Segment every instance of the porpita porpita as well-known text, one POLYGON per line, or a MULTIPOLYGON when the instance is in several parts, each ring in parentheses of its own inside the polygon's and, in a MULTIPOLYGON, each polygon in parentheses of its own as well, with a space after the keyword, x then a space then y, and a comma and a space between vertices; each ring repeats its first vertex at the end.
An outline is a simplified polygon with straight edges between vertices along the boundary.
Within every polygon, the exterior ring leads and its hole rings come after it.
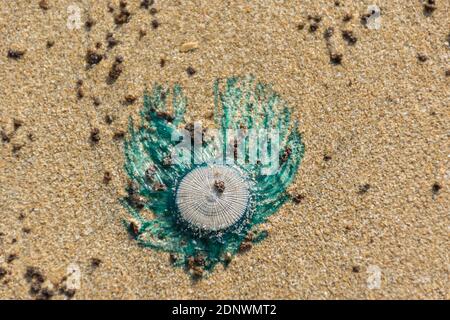
POLYGON ((140 246, 169 252, 173 263, 178 266, 183 266, 196 276, 212 270, 217 263, 228 264, 236 253, 263 239, 268 235, 258 227, 290 198, 286 190, 293 180, 304 155, 304 146, 295 121, 291 121, 291 110, 279 95, 268 85, 255 81, 253 77, 234 77, 214 83, 214 120, 216 131, 211 135, 207 129, 197 134, 196 126, 185 121, 187 101, 179 84, 169 89, 156 84, 151 93, 144 94, 144 105, 140 113, 140 125, 135 126, 130 118, 129 133, 124 145, 125 157, 125 169, 129 178, 126 196, 121 201, 131 216, 125 223, 140 246), (153 213, 152 219, 144 211, 153 213), (276 144, 274 138, 272 132, 276 132, 276 144))

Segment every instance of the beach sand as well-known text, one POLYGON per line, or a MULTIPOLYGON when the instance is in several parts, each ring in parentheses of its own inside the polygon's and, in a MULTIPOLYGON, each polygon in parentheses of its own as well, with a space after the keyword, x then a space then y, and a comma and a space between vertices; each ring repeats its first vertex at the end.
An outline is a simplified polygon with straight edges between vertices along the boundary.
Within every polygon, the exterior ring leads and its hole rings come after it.
POLYGON ((119 0, 1 1, 0 110, 0 299, 30 299, 342 299, 449 299, 449 180, 450 29, 450 2, 437 0, 435 10, 425 11, 421 1, 280 0, 242 1, 157 1, 147 9, 140 6, 141 0, 128 0, 121 14, 119 0), (205 278, 194 282, 186 272, 170 264, 168 254, 139 247, 127 232, 121 221, 129 215, 118 200, 124 193, 127 180, 124 170, 122 133, 126 132, 129 115, 136 117, 142 105, 143 91, 156 83, 171 85, 179 82, 188 98, 188 115, 191 120, 203 120, 213 109, 213 84, 216 79, 250 74, 274 87, 293 109, 306 146, 305 157, 289 192, 303 196, 301 203, 287 203, 263 225, 270 236, 246 253, 237 255, 228 268, 219 266, 205 278), (379 29, 366 26, 361 19, 373 3, 382 8, 379 29), (185 52, 185 42, 195 42, 196 49, 185 52), (79 8, 81 24, 75 22, 79 8), (103 179, 107 171, 112 179, 103 179))

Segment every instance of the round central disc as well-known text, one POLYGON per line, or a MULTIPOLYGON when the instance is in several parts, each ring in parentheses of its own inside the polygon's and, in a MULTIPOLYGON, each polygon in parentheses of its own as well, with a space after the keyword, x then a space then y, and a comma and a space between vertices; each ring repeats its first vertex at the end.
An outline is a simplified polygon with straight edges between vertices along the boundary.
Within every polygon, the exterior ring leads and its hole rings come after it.
POLYGON ((184 220, 197 227, 204 230, 214 231, 224 229, 236 223, 246 212, 249 200, 249 184, 241 175, 238 171, 229 167, 222 165, 212 165, 195 169, 187 174, 181 181, 178 187, 176 198, 176 203, 181 216, 184 220))

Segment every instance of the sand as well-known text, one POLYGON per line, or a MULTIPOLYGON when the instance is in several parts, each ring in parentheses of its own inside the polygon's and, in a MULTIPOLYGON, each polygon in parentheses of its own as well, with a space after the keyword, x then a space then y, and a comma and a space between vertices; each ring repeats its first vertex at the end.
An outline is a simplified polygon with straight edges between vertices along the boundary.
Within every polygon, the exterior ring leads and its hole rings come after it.
POLYGON ((129 22, 116 26, 113 16, 119 12, 119 1, 47 1, 48 8, 38 0, 1 2, 0 7, 0 93, 0 127, 2 131, 0 175, 0 299, 27 299, 42 298, 65 299, 340 299, 449 299, 449 143, 450 2, 437 0, 436 9, 426 17, 421 1, 328 1, 323 0, 299 1, 157 1, 149 9, 141 8, 138 0, 128 0, 129 22), (207 278, 194 282, 182 269, 171 266, 167 254, 138 247, 121 223, 127 212, 117 200, 124 192, 126 180, 120 131, 126 132, 129 115, 136 116, 142 104, 142 92, 156 83, 182 85, 189 100, 189 117, 201 120, 213 107, 213 80, 247 73, 273 86, 293 108, 306 144, 305 157, 290 192, 305 196, 300 203, 286 203, 264 226, 270 236, 245 254, 237 255, 228 268, 219 267, 207 278), (377 4, 382 10, 380 29, 371 29, 360 22, 370 4, 377 4), (71 4, 81 8, 81 28, 72 30, 66 25, 71 4), (106 80, 116 57, 122 55, 121 74, 109 85, 106 80), (86 54, 89 49, 107 57, 86 70, 86 54), (342 38, 342 31, 351 30, 358 41, 352 45, 342 38), (109 50, 105 35, 111 31, 118 44, 109 50), (80 273, 80 279, 63 280, 70 269, 80 273), (329 52, 342 55, 341 64, 332 64, 329 52), (309 17, 321 16, 314 33, 309 17), (128 94, 138 98, 134 103, 124 103, 128 94), (103 180, 106 170, 112 175, 109 184, 103 180), (189 66, 197 72, 191 75, 186 71, 189 66), (351 20, 343 22, 345 14, 351 14, 351 20), (90 32, 84 22, 92 20, 90 32), (108 13, 108 2, 115 10, 108 13), (26 51, 20 58, 14 53, 26 51), (323 36, 329 27, 329 38, 323 36))

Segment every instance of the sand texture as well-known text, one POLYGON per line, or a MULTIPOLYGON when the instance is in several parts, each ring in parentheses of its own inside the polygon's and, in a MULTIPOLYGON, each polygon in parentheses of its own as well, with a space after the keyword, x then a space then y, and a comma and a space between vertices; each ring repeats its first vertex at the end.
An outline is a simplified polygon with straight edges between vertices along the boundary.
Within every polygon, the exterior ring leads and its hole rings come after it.
POLYGON ((0 2, 0 131, 0 298, 107 299, 340 299, 449 298, 449 247, 450 1, 437 0, 434 10, 420 1, 281 0, 239 1, 206 0, 190 1, 149 1, 148 9, 138 0, 128 0, 121 13, 119 0, 5 1, 0 2), (182 86, 188 99, 188 118, 206 121, 213 108, 213 84, 216 79, 250 74, 271 85, 293 108, 307 151, 290 191, 301 201, 286 203, 263 227, 270 233, 267 239, 235 257, 227 269, 219 265, 207 278, 194 282, 186 272, 170 264, 168 254, 138 247, 121 222, 129 214, 118 201, 125 189, 123 138, 130 115, 136 117, 141 108, 143 92, 155 83, 182 86), (381 7, 381 24, 377 30, 364 25, 364 16, 372 3, 381 7), (67 21, 80 8, 81 26, 67 21), (69 273, 74 270, 80 274, 79 283, 69 273))

